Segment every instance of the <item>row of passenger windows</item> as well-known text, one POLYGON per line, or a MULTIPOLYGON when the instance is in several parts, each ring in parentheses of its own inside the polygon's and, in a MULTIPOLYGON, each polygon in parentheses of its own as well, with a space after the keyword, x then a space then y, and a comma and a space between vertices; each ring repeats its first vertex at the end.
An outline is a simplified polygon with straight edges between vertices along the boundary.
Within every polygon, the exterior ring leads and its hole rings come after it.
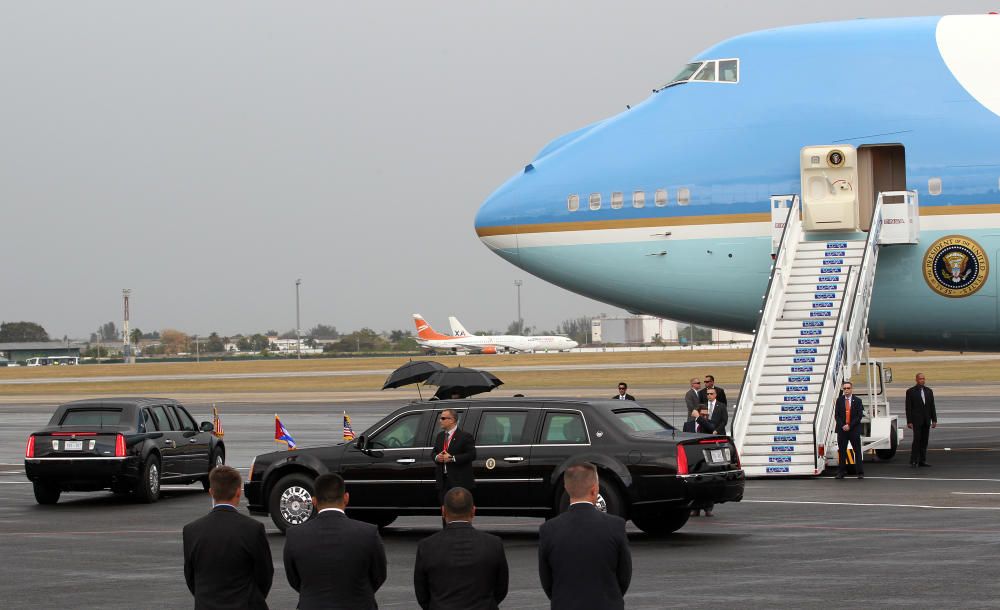
MULTIPOLYGON (((652 203, 657 207, 666 207, 669 202, 669 193, 667 189, 656 189, 653 194, 652 203)), ((632 191, 631 200, 631 207, 636 208, 645 208, 647 192, 640 190, 632 191)), ((687 206, 690 202, 690 189, 684 187, 676 189, 676 205, 687 206)), ((610 196, 610 209, 622 209, 625 204, 625 196, 623 192, 612 192, 610 196)), ((602 209, 602 193, 591 193, 588 198, 588 206, 590 210, 596 211, 602 209)), ((573 212, 580 210, 580 196, 576 194, 567 196, 567 210, 573 212)))

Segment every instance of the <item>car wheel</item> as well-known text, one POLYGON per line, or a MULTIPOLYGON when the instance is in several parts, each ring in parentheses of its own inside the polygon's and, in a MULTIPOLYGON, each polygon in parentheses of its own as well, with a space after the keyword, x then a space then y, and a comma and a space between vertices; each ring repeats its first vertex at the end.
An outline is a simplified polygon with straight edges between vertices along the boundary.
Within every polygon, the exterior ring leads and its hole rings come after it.
POLYGON ((356 520, 376 525, 380 529, 384 528, 392 523, 397 519, 397 515, 391 512, 379 511, 371 511, 359 510, 353 511, 348 509, 347 513, 349 517, 356 520))
POLYGON ((135 496, 138 501, 142 503, 152 503, 157 501, 160 496, 160 489, 161 479, 160 462, 158 458, 154 456, 150 456, 145 462, 140 470, 140 474, 135 486, 135 496))
POLYGON ((291 474, 280 479, 271 490, 269 501, 269 512, 273 522, 283 533, 288 528, 304 523, 315 514, 315 509, 312 503, 313 485, 313 478, 303 474, 291 474))
MULTIPOLYGON (((595 505, 598 510, 618 516, 625 517, 625 505, 617 488, 614 484, 601 478, 599 482, 599 494, 595 505)), ((565 512, 569 506, 569 496, 564 488, 561 490, 557 513, 565 512)), ((559 483, 560 487, 562 487, 562 482, 559 483)))
POLYGON ((673 533, 685 525, 689 518, 691 510, 687 507, 679 508, 640 511, 633 514, 632 519, 634 525, 645 533, 651 536, 661 536, 673 533))
MULTIPOLYGON (((209 472, 215 468, 225 464, 225 456, 223 451, 219 450, 214 450, 211 455, 209 462, 209 472)), ((206 475, 201 479, 203 486, 206 491, 210 489, 210 484, 207 472, 206 475)))
POLYGON ((34 493, 37 503, 41 505, 49 505, 56 504, 60 498, 61 492, 60 488, 51 484, 36 481, 33 484, 34 493))
POLYGON ((877 456, 880 460, 891 460, 896 454, 898 447, 898 442, 897 424, 893 422, 890 429, 890 449, 876 449, 875 452, 877 456))

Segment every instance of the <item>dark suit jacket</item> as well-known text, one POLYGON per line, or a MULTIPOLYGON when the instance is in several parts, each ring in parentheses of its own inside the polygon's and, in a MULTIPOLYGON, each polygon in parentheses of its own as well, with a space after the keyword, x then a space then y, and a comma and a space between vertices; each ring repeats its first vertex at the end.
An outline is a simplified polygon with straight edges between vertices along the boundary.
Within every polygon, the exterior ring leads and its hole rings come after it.
MULTIPOLYGON (((849 434, 853 434, 860 431, 861 420, 864 414, 862 401, 857 395, 852 395, 850 426, 849 434)), ((842 395, 838 397, 835 407, 835 425, 837 433, 842 433, 846 418, 845 397, 842 395)))
POLYGON ((686 421, 683 425, 683 432, 696 432, 696 424, 700 424, 700 428, 697 432, 707 434, 715 433, 715 426, 710 419, 700 417, 696 420, 692 420, 686 421))
MULTIPOLYGON (((724 403, 728 403, 725 391, 721 387, 715 386, 714 388, 717 394, 717 400, 724 403)), ((707 388, 702 388, 698 393, 699 401, 706 404, 708 403, 707 394, 707 388)))
POLYGON ((573 504, 567 511, 543 524, 539 531, 539 573, 543 589, 551 601, 551 609, 619 610, 624 608, 623 597, 629 586, 632 572, 631 557, 625 530, 625 521, 620 517, 600 512, 593 505, 573 504))
POLYGON ((350 519, 340 512, 332 510, 323 512, 301 525, 287 529, 283 558, 287 579, 292 588, 299 592, 298 609, 303 610, 323 608, 350 610, 372 610, 378 608, 374 595, 386 579, 387 564, 384 548, 376 526, 350 519))
POLYGON ((921 424, 928 421, 937 423, 936 409, 934 397, 932 390, 924 385, 924 393, 926 400, 926 405, 920 395, 920 386, 916 385, 906 390, 906 399, 905 403, 907 424, 921 424))
POLYGON ((723 401, 717 400, 714 410, 711 414, 711 418, 715 431, 721 434, 726 434, 726 427, 729 417, 727 404, 723 401))
POLYGON ((263 525, 254 519, 240 514, 233 508, 218 505, 208 514, 186 525, 183 529, 184 571, 188 588, 194 596, 196 610, 223 609, 267 609, 266 597, 272 585, 273 567, 270 549, 263 525))
POLYGON ((508 566, 502 542, 499 537, 473 529, 471 523, 453 523, 441 531, 421 541, 418 546, 414 570, 414 586, 418 603, 425 610, 495 610, 506 596, 508 589, 508 566))
MULTIPOLYGON (((476 457, 475 441, 471 434, 458 428, 454 434, 449 445, 448 451, 454 458, 454 462, 447 463, 449 487, 460 486, 470 490, 475 487, 472 463, 476 457)), ((435 457, 442 451, 447 433, 443 430, 437 434, 433 447, 432 456, 435 457)), ((444 465, 435 461, 436 469, 436 479, 439 489, 444 484, 444 465)))
MULTIPOLYGON (((625 400, 628 401, 635 401, 635 398, 630 394, 626 393, 625 396, 625 400)), ((615 394, 612 398, 612 400, 621 400, 619 396, 621 396, 619 394, 615 394)))

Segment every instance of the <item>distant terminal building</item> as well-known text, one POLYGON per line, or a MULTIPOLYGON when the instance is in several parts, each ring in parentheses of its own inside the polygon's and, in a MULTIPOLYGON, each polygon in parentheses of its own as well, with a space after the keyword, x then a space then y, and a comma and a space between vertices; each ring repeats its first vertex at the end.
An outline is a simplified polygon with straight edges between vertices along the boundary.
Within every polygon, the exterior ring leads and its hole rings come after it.
POLYGON ((55 342, 32 342, 0 343, 0 357, 12 362, 23 362, 30 358, 39 357, 65 356, 80 357, 81 345, 59 341, 55 342))
MULTIPOLYGON (((679 333, 680 329, 690 329, 689 325, 651 316, 642 315, 623 317, 604 317, 592 319, 591 336, 592 343, 626 345, 647 345, 659 342, 670 344, 685 344, 691 342, 691 337, 684 333, 679 333)), ((703 330, 701 337, 695 337, 695 343, 720 343, 752 341, 752 335, 710 328, 711 340, 704 337, 703 330)))

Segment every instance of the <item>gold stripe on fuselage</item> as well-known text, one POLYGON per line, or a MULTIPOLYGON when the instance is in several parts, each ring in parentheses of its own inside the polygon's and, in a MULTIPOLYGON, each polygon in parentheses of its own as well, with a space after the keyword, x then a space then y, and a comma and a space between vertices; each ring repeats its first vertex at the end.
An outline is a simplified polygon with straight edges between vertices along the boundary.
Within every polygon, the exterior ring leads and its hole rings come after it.
MULTIPOLYGON (((487 227, 477 227, 476 232, 479 237, 535 233, 540 233, 654 227, 749 223, 754 222, 771 222, 769 213, 743 213, 741 214, 728 214, 693 216, 567 222, 520 225, 510 225, 487 227)), ((920 216, 954 215, 1000 213, 1000 204, 978 204, 970 205, 920 207, 920 216)))

